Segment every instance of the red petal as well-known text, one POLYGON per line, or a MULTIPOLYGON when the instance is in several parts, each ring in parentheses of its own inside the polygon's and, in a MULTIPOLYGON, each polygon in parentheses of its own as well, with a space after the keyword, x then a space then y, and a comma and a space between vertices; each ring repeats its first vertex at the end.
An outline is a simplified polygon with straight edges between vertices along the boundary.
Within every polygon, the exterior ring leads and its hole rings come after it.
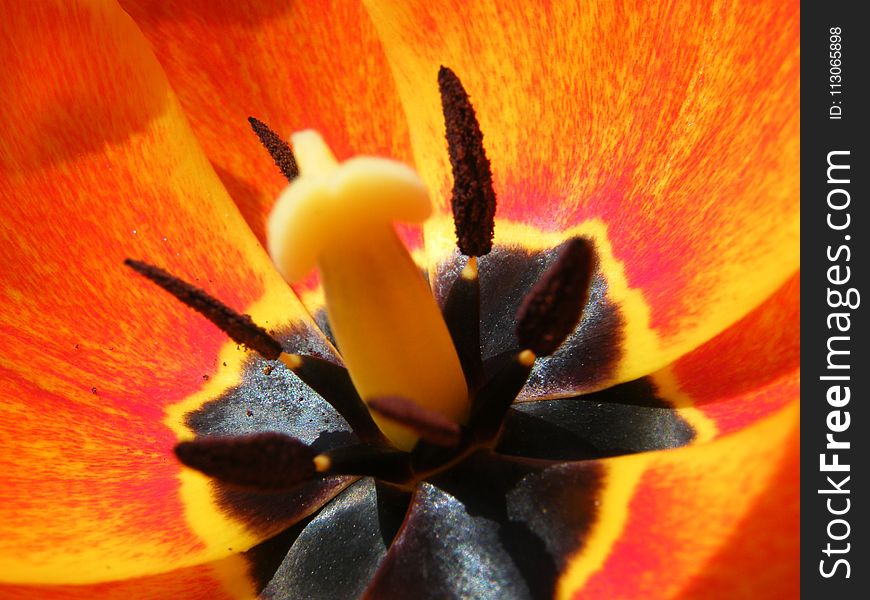
POLYGON ((0 428, 5 450, 0 458, 0 580, 17 582, 84 583, 166 571, 219 558, 251 545, 271 532, 254 532, 218 513, 205 481, 183 473, 170 452, 180 435, 188 435, 183 415, 236 381, 243 354, 218 330, 122 265, 125 256, 146 259, 200 284, 232 306, 277 324, 301 321, 304 310, 276 275, 193 138, 160 68, 129 16, 110 4, 26 1, 7 11, 0 27, 0 59, 4 65, 4 89, 16 90, 4 99, 6 115, 0 146, 0 239, 0 397, 6 413, 0 428))
POLYGON ((738 433, 707 444, 673 450, 607 460, 611 483, 601 500, 601 511, 596 528, 561 580, 560 597, 616 599, 621 598, 797 598, 799 589, 799 414, 796 400, 779 412, 738 433))
POLYGON ((0 585, 0 598, 37 598, 41 600, 162 600, 169 598, 189 600, 236 600, 255 597, 255 588, 248 574, 248 563, 239 556, 235 555, 225 559, 207 564, 188 567, 156 575, 88 585, 0 585))
POLYGON ((776 411, 800 395, 800 277, 799 272, 764 303, 727 330, 652 377, 664 397, 682 410, 684 416, 694 424, 703 440, 736 431, 776 411))

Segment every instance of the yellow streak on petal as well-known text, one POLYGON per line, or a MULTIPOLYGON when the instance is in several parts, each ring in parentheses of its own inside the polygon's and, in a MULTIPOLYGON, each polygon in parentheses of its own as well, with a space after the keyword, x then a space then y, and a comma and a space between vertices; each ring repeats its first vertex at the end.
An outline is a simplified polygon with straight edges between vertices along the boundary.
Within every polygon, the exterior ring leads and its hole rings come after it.
MULTIPOLYGON (((614 383, 631 380, 648 374, 670 361, 663 361, 663 346, 659 337, 650 325, 650 310, 640 289, 629 287, 623 263, 615 258, 607 233, 607 224, 598 219, 590 219, 570 229, 560 232, 543 232, 531 226, 496 219, 495 238, 497 244, 509 239, 512 245, 533 252, 550 250, 570 238, 579 236, 593 240, 599 261, 599 268, 606 278, 608 288, 607 297, 619 306, 625 322, 623 333, 624 339, 631 341, 621 348, 623 354, 612 378, 595 387, 606 387, 614 383)), ((451 219, 441 216, 427 222, 425 232, 427 248, 432 258, 430 268, 454 255, 455 243, 454 225, 451 219)))
POLYGON ((238 553, 221 560, 210 564, 210 569, 214 576, 228 596, 237 600, 255 600, 258 596, 257 591, 250 574, 250 566, 247 560, 238 553))
POLYGON ((615 465, 605 463, 607 469, 603 493, 597 503, 598 515, 592 530, 584 545, 585 549, 570 565, 558 582, 556 598, 568 600, 572 597, 573 591, 582 587, 591 575, 602 568, 614 544, 621 534, 629 517, 629 506, 635 490, 649 460, 649 454, 634 455, 624 464, 615 465))
MULTIPOLYGON (((686 579, 669 581, 672 589, 655 588, 656 597, 675 597, 682 586, 704 567, 706 562, 719 548, 721 541, 731 533, 776 472, 781 458, 789 452, 788 441, 799 419, 799 402, 795 400, 779 411, 736 433, 722 437, 713 442, 670 450, 619 457, 602 461, 607 469, 607 476, 599 507, 598 518, 582 549, 576 554, 558 582, 557 597, 566 600, 573 597, 605 563, 615 543, 624 533, 632 502, 647 500, 633 495, 642 476, 649 472, 655 478, 644 485, 656 484, 648 493, 660 493, 663 488, 671 487, 683 496, 672 513, 660 515, 662 521, 648 526, 659 535, 664 529, 674 542, 669 559, 674 571, 686 579)), ((636 573, 636 577, 644 577, 644 573, 636 573)))
MULTIPOLYGON (((180 488, 179 493, 186 510, 185 517, 191 528, 207 547, 205 554, 210 558, 218 558, 249 549, 270 535, 280 531, 284 524, 278 522, 274 532, 252 531, 245 524, 222 511, 216 500, 210 478, 192 469, 182 469, 179 476, 180 488)), ((222 349, 216 360, 219 366, 216 373, 205 384, 200 391, 167 408, 164 424, 174 432, 180 441, 193 439, 194 433, 185 423, 186 416, 242 382, 244 362, 254 352, 240 349, 235 342, 229 341, 222 349)), ((259 323, 286 323, 288 315, 301 314, 304 310, 288 292, 282 281, 275 279, 267 284, 262 298, 244 311, 259 323)))
POLYGON ((715 421, 711 419, 702 411, 694 406, 691 397, 682 390, 677 379, 669 367, 666 367, 651 376, 652 380, 659 392, 661 398, 667 401, 676 409, 678 414, 692 427, 695 432, 694 444, 707 442, 715 438, 718 433, 718 427, 715 421))

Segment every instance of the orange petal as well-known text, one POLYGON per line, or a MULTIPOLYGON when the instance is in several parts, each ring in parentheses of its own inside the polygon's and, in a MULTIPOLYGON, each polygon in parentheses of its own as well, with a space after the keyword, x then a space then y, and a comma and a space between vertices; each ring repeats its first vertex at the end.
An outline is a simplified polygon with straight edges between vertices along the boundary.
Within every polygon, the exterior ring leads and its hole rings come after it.
POLYGON ((357 3, 340 0, 292 3, 275 0, 177 0, 121 0, 121 4, 135 20, 153 46, 209 159, 261 242, 265 240, 265 221, 278 195, 287 183, 249 128, 248 115, 261 119, 286 140, 292 132, 311 127, 320 131, 340 160, 358 154, 384 155, 408 162, 411 156, 406 123, 382 49, 370 19, 357 3))
POLYGON ((739 430, 779 409, 800 394, 800 274, 796 273, 771 297, 749 314, 722 333, 651 377, 661 396, 680 409, 684 416, 695 425, 699 438, 706 439, 739 430))
MULTIPOLYGON (((191 0, 121 0, 121 4, 134 19, 148 38, 177 93, 193 129, 218 174, 260 242, 265 244, 265 222, 280 192, 288 184, 251 131, 247 119, 249 115, 261 119, 286 140, 292 132, 308 128, 319 129, 340 161, 360 153, 412 161, 406 122, 381 45, 368 15, 357 3, 339 0, 293 3, 271 0, 191 0)), ((317 316, 324 303, 316 273, 293 286, 312 315, 317 316)), ((413 249, 423 246, 419 226, 403 226, 398 228, 405 242, 413 249)))
POLYGON ((609 483, 601 499, 599 518, 582 551, 576 555, 560 581, 560 598, 617 600, 639 598, 793 598, 799 595, 799 416, 797 400, 778 412, 743 430, 710 443, 673 450, 605 460, 609 483))
POLYGON ((203 286, 230 305, 278 325, 292 324, 305 331, 304 310, 277 276, 194 139, 162 71, 130 18, 111 3, 54 2, 16 3, 0 23, 0 50, 6 94, 4 127, 0 139, 0 307, 0 396, 5 416, 0 425, 4 448, 0 462, 0 580, 9 582, 82 583, 141 576, 214 560, 251 545, 270 533, 222 515, 205 484, 190 484, 170 452, 180 435, 190 435, 183 422, 184 412, 208 400, 211 389, 231 385, 245 356, 219 330, 122 266, 125 257, 145 258, 203 286))
POLYGON ((254 585, 249 576, 247 562, 237 554, 212 563, 188 567, 161 574, 88 585, 0 585, 0 598, 37 598, 41 600, 92 600, 96 598, 103 600, 163 600, 169 598, 177 598, 187 600, 253 600, 256 596, 254 585))
MULTIPOLYGON (((628 6, 604 1, 552 3, 544 7, 529 2, 458 2, 426 0, 393 3, 364 1, 381 36, 409 122, 416 165, 445 207, 450 196, 450 174, 436 82, 438 65, 448 65, 460 76, 476 109, 492 166, 498 199, 497 243, 535 247, 574 234, 591 235, 605 251, 605 275, 615 288, 609 295, 625 317, 626 353, 618 380, 629 380, 658 369, 725 329, 777 289, 798 266, 799 132, 799 8, 797 2, 767 2, 762 6, 731 2, 633 2, 628 6)), ((436 222, 426 229, 427 244, 440 259, 452 243, 451 225, 436 222)))

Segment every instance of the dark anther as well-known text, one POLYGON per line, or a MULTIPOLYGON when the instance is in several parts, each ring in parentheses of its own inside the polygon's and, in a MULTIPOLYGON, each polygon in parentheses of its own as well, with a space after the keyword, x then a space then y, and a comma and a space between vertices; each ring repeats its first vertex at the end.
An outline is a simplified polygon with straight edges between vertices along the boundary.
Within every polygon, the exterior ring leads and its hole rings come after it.
POLYGON ((282 351, 280 343, 259 326, 254 323, 250 316, 238 313, 200 289, 155 266, 127 258, 124 263, 174 296, 183 303, 202 314, 237 343, 242 344, 256 351, 266 358, 272 360, 278 359, 282 351))
POLYGON ((287 490, 315 476, 313 460, 315 453, 301 441, 283 434, 270 432, 245 436, 223 437, 204 437, 191 441, 181 442, 175 448, 176 455, 183 464, 230 485, 265 491, 280 491, 287 490))
POLYGON ((469 256, 481 256, 490 252, 492 246, 496 200, 493 188, 490 164, 483 147, 483 137, 473 108, 466 92, 457 76, 448 68, 440 66, 438 80, 446 129, 446 135, 454 182, 452 200, 452 206, 459 248, 462 253, 469 256))
POLYGON ((412 478, 409 454, 395 449, 381 446, 355 445, 330 450, 318 456, 316 462, 326 459, 317 470, 324 474, 371 476, 387 482, 399 484, 409 482, 412 478))
MULTIPOLYGON (((254 323, 250 316, 239 314, 202 290, 173 276, 162 269, 140 261, 126 259, 125 264, 163 288, 185 304, 201 313, 235 341, 256 351, 268 360, 277 360, 282 353, 281 343, 254 323)), ((388 442, 374 422, 365 405, 359 397, 346 369, 328 361, 312 356, 296 356, 296 367, 290 367, 299 378, 332 405, 349 423, 360 440, 369 444, 382 445, 388 442)))
POLYGON ((289 182, 297 177, 299 173, 297 164, 291 148, 289 144, 278 136, 274 131, 261 121, 253 117, 247 117, 250 125, 262 144, 270 154, 276 165, 289 182))
POLYGON ((536 284, 525 298, 517 313, 516 332, 520 347, 529 349, 541 356, 552 354, 564 341, 578 324, 587 300, 594 267, 593 250, 590 241, 580 238, 573 238, 565 245, 556 261, 536 284))
POLYGON ((456 446, 460 439, 460 429, 458 424, 439 413, 418 405, 409 399, 397 396, 383 396, 369 399, 368 404, 370 408, 379 414, 392 420, 415 432, 421 439, 432 444, 448 447, 456 446))

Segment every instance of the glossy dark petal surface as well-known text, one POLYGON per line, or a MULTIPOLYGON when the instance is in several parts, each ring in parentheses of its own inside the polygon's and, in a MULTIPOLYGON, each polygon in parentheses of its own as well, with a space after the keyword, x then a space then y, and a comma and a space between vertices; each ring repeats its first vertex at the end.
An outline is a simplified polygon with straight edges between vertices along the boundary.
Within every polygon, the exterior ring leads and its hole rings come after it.
MULTIPOLYGON (((551 356, 539 358, 520 398, 537 398, 568 389, 587 388, 609 378, 620 356, 623 321, 616 307, 606 299, 606 282, 597 271, 593 276, 588 299, 580 324, 557 351, 551 356)), ((533 252, 517 247, 511 247, 497 244, 489 254, 479 259, 481 334, 481 351, 484 359, 518 348, 516 329, 516 313, 525 297, 556 259, 562 246, 542 252, 533 252)), ((443 306, 451 285, 465 264, 465 258, 457 255, 451 260, 438 266, 434 292, 443 306)))
MULTIPOLYGON (((379 501, 378 487, 372 478, 364 478, 351 485, 307 524, 295 540, 271 581, 261 593, 262 598, 270 600, 338 600, 359 598, 386 553, 391 538, 382 531, 382 521, 389 523, 390 517, 382 516, 384 500, 379 501)), ((406 507, 399 503, 399 515, 406 507)))
MULTIPOLYGON (((187 423, 198 436, 213 435, 242 435, 271 431, 283 433, 309 444, 318 451, 346 445, 356 440, 344 419, 324 400, 279 362, 264 360, 251 351, 244 369, 243 382, 188 415, 187 423)), ((289 492, 273 493, 246 492, 213 483, 222 506, 233 515, 255 529, 273 528, 276 522, 291 524, 315 510, 351 480, 341 477, 330 477, 311 482, 289 492)), ((328 348, 291 331, 276 335, 286 349, 301 353, 329 357, 328 348)))
MULTIPOLYGON (((334 477, 317 480, 285 495, 256 495, 221 489, 225 507, 255 527, 267 527, 279 519, 291 528, 266 543, 253 563, 265 598, 433 598, 550 598, 567 558, 580 550, 595 520, 603 480, 597 458, 679 446, 692 441, 695 431, 659 398, 650 380, 641 379, 580 397, 515 403, 508 411, 497 453, 482 450, 420 484, 411 496, 367 477, 342 490, 351 479, 334 477)), ((244 383, 189 417, 189 423, 201 434, 231 432, 280 431, 299 438, 321 450, 347 446, 357 441, 346 422, 334 409, 280 363, 264 374, 264 361, 251 356, 244 383)), ((538 360, 520 399, 530 400, 601 380, 618 360, 622 318, 605 299, 605 282, 595 274, 582 323, 555 355, 538 360)), ((556 258, 559 249, 536 253, 496 246, 481 262, 481 355, 488 360, 482 370, 491 376, 517 349, 514 315, 524 296, 556 258)), ((464 260, 460 258, 440 271, 435 290, 442 302, 464 260)), ((307 341, 288 332, 284 348, 329 358, 328 347, 303 348, 307 341)), ((322 312, 320 325, 328 335, 329 327, 322 312)))
POLYGON ((645 377, 598 392, 577 397, 533 402, 515 403, 508 414, 497 451, 505 454, 555 460, 586 460, 683 446, 691 442, 696 434, 690 425, 656 396, 656 389, 645 377))
POLYGON ((514 460, 487 453, 478 453, 430 483, 421 484, 415 494, 408 517, 367 593, 367 598, 493 598, 518 599, 551 597, 558 572, 568 554, 579 549, 595 515, 595 498, 601 484, 599 469, 593 462, 575 467, 563 485, 558 483, 564 472, 550 473, 559 466, 539 461, 514 460))

